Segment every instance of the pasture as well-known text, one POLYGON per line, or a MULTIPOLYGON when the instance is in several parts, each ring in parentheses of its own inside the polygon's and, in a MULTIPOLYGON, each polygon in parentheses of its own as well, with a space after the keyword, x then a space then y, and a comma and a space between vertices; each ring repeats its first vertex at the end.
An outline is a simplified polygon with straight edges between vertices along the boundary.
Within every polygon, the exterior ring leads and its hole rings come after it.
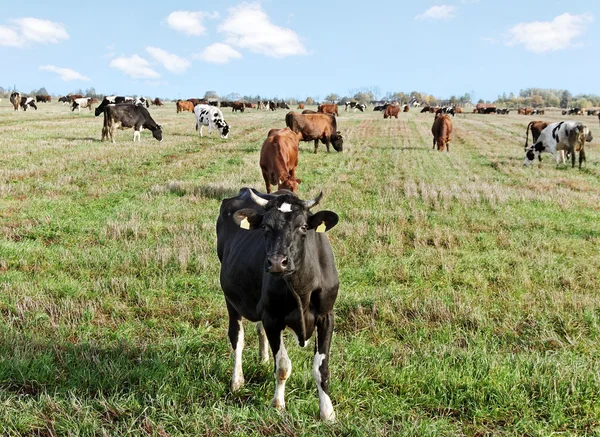
POLYGON ((239 393, 231 393, 232 352, 227 336, 227 312, 220 287, 215 228, 221 198, 234 196, 243 185, 265 190, 258 163, 260 148, 269 128, 284 127, 285 110, 223 113, 232 130, 227 141, 214 134, 198 138, 192 113, 176 114, 174 102, 149 111, 163 127, 164 141, 159 143, 143 130, 141 143, 132 143, 133 130, 116 131, 117 143, 100 142, 102 118, 55 103, 38 105, 40 110, 14 113, 5 99, 0 106, 0 434, 11 436, 189 436, 193 435, 322 436, 511 436, 598 435, 600 431, 600 188, 600 131, 597 117, 570 117, 587 123, 596 138, 586 145, 588 162, 583 170, 556 166, 548 153, 541 164, 523 168, 525 127, 533 119, 558 121, 559 112, 540 117, 457 114, 449 154, 431 151, 433 114, 401 113, 398 119, 384 120, 380 112, 341 113, 337 123, 345 138, 343 153, 312 153, 313 143, 301 143, 298 177, 302 179, 298 194, 305 199, 325 192, 319 208, 338 212, 341 223, 328 233, 341 277, 330 363, 330 392, 338 420, 333 424, 319 422, 317 392, 312 375, 313 341, 304 350, 296 346, 292 335, 285 336, 293 367, 286 391, 287 411, 279 412, 269 406, 274 390, 273 366, 259 364, 256 332, 246 321, 245 385, 239 393))

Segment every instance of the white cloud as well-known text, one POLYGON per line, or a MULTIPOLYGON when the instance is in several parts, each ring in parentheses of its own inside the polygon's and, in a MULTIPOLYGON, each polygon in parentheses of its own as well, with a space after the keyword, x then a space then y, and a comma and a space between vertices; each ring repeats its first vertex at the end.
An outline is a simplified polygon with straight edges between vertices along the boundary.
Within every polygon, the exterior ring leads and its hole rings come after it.
POLYGON ((235 7, 229 9, 229 14, 219 27, 219 31, 225 34, 227 43, 235 47, 277 58, 296 55, 306 55, 307 51, 299 37, 293 30, 273 24, 268 16, 258 3, 243 3, 235 7))
POLYGON ((438 6, 434 6, 430 8, 423 13, 416 16, 415 18, 418 20, 439 20, 446 21, 450 20, 455 17, 456 6, 440 5, 438 6))
POLYGON ((206 62, 217 64, 224 64, 229 62, 230 60, 242 58, 241 54, 230 46, 226 44, 220 43, 215 43, 205 48, 202 52, 198 54, 193 56, 194 59, 198 59, 202 60, 206 62))
POLYGON ((149 62, 145 59, 137 55, 134 55, 130 57, 118 57, 112 60, 109 65, 114 68, 119 69, 127 75, 135 79, 156 79, 160 77, 160 74, 151 68, 149 62))
POLYGON ((0 26, 0 46, 6 46, 21 47, 29 43, 49 44, 56 43, 69 39, 69 36, 65 29, 64 25, 52 21, 29 17, 15 19, 9 20, 10 26, 0 26))
POLYGON ((162 64, 165 68, 171 72, 178 74, 182 74, 189 68, 191 64, 189 60, 183 58, 159 48, 149 46, 145 49, 156 61, 162 64))
POLYGON ((85 76, 74 70, 67 68, 63 68, 52 65, 39 66, 39 70, 46 71, 52 72, 58 74, 60 78, 64 81, 71 81, 75 80, 86 81, 92 80, 89 77, 85 76))
POLYGON ((25 43, 22 39, 14 29, 4 26, 0 26, 0 46, 6 46, 19 47, 25 43))
POLYGON ((212 13, 199 11, 173 11, 167 18, 167 22, 168 26, 177 31, 192 36, 198 36, 204 34, 206 30, 206 28, 203 23, 204 19, 214 19, 219 17, 219 14, 215 12, 212 13))
POLYGON ((588 25, 594 20, 591 14, 572 15, 568 13, 565 13, 556 17, 551 21, 546 21, 522 22, 517 24, 509 29, 510 38, 507 44, 510 46, 519 45, 523 45, 525 49, 535 53, 540 53, 565 49, 573 45, 575 39, 581 35, 587 28, 588 25))

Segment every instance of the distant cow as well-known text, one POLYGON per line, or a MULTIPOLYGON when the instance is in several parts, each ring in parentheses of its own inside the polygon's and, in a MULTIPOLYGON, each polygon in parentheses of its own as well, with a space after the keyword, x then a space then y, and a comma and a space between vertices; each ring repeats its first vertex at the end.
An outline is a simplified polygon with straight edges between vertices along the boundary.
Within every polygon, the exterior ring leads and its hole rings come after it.
POLYGON ((561 161, 565 162, 565 153, 570 154, 573 168, 575 164, 575 153, 579 151, 579 169, 585 160, 585 153, 584 148, 585 142, 590 142, 594 139, 590 130, 580 122, 572 121, 563 121, 549 124, 541 133, 537 141, 527 148, 524 163, 525 167, 534 162, 536 155, 541 162, 541 154, 544 152, 550 152, 555 158, 557 166, 561 161))
POLYGON ((221 138, 227 138, 230 129, 228 124, 224 120, 223 114, 219 108, 204 104, 199 104, 192 109, 196 116, 196 127, 201 137, 202 137, 202 130, 203 126, 208 126, 209 133, 216 129, 219 131, 221 138))
POLYGON ((588 110, 590 109, 587 110, 587 115, 590 116, 596 115, 599 112, 595 109, 588 110))
POLYGON ((194 105, 192 102, 179 100, 176 103, 176 107, 177 113, 183 112, 185 111, 194 112, 194 105))
POLYGON ((410 108, 409 105, 404 105, 403 108, 403 112, 409 112, 410 108))
POLYGON ((24 112, 25 111, 26 111, 28 107, 31 107, 37 110, 37 107, 35 103, 35 99, 32 97, 21 96, 21 100, 20 105, 24 112))
POLYGON ((104 124, 102 134, 102 139, 107 138, 113 143, 115 143, 114 134, 115 127, 128 128, 134 128, 133 142, 137 138, 141 142, 141 135, 140 133, 142 129, 147 129, 151 131, 154 138, 162 142, 162 128, 154 121, 145 107, 138 105, 127 103, 121 104, 108 104, 104 109, 104 124))
POLYGON ((297 192, 297 187, 301 180, 296 178, 296 171, 298 163, 299 140, 301 135, 294 132, 288 128, 282 129, 271 129, 268 134, 267 138, 263 143, 260 155, 260 165, 267 193, 271 193, 271 185, 277 185, 279 189, 287 189, 295 193, 297 192))
POLYGON ((71 103, 70 102, 70 100, 68 96, 61 96, 60 98, 59 96, 58 102, 65 104, 71 103))
POLYGON ((36 102, 47 103, 47 102, 51 102, 51 96, 49 95, 36 95, 36 102))
POLYGON ((314 114, 298 114, 294 112, 289 112, 285 117, 286 126, 296 133, 302 134, 302 141, 314 141, 314 153, 317 154, 318 144, 319 140, 326 145, 327 152, 330 152, 330 144, 332 144, 334 149, 339 152, 343 151, 343 138, 341 134, 337 129, 336 119, 333 115, 320 113, 314 114))
POLYGON ((72 111, 76 110, 77 108, 79 113, 81 109, 82 108, 88 108, 90 112, 91 112, 93 104, 98 102, 97 99, 89 98, 85 97, 87 98, 83 98, 75 99, 72 104, 72 111))
POLYGON ((527 125, 526 136, 526 142, 524 147, 526 151, 528 147, 529 130, 531 130, 532 138, 533 143, 535 143, 539 137, 541 133, 548 125, 548 123, 541 121, 532 121, 527 125))
POLYGON ((445 148, 449 153, 449 143, 451 139, 452 127, 452 121, 448 115, 437 114, 435 118, 432 126, 433 142, 433 149, 435 149, 437 144, 437 150, 443 152, 445 148))
POLYGON ((501 108, 496 110, 496 113, 502 115, 508 115, 510 111, 509 109, 505 108, 501 108))
POLYGON ((12 92, 10 96, 10 101, 13 106, 14 110, 14 111, 18 111, 21 103, 21 94, 18 92, 12 92))
POLYGON ((400 111, 400 107, 397 105, 389 105, 385 110, 383 115, 385 120, 386 119, 394 117, 398 120, 398 115, 400 111))
POLYGON ((239 111, 244 112, 245 108, 245 106, 243 102, 237 101, 232 103, 232 112, 234 112, 239 111))
POLYGON ((298 104, 297 110, 298 109, 304 109, 305 107, 306 106, 302 103, 298 104))
POLYGON ((388 103, 386 103, 382 105, 378 105, 374 106, 373 112, 374 111, 385 111, 388 106, 390 106, 390 104, 388 103))
POLYGON ((163 106, 163 102, 157 97, 149 102, 155 106, 163 106))
POLYGON ((132 103, 133 99, 129 97, 119 96, 111 95, 113 96, 106 96, 100 104, 95 110, 95 115, 96 117, 103 113, 106 107, 111 104, 117 104, 126 103, 128 98, 130 103, 132 103))
POLYGON ((287 103, 283 102, 278 102, 277 104, 277 108, 284 109, 288 109, 288 110, 290 109, 287 103))
POLYGON ((317 112, 321 113, 334 115, 338 116, 338 105, 336 104, 323 104, 318 106, 317 112))

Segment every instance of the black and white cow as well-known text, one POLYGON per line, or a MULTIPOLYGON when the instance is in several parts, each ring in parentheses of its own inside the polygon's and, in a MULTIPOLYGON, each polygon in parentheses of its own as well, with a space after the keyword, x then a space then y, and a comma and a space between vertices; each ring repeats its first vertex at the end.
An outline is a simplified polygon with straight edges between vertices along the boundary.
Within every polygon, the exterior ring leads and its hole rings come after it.
POLYGON ((569 154, 572 161, 572 168, 575 164, 575 152, 579 152, 579 169, 585 159, 585 153, 584 148, 585 142, 591 142, 593 138, 590 130, 580 122, 574 121, 563 121, 549 124, 541 133, 536 142, 526 149, 526 154, 523 165, 527 166, 533 163, 536 155, 541 162, 541 153, 546 152, 550 153, 554 156, 557 165, 561 162, 566 163, 565 154, 569 154))
POLYGON ((294 333, 299 344, 302 348, 316 331, 317 336, 314 353, 313 374, 318 390, 320 417, 324 420, 335 420, 335 414, 328 390, 330 349, 334 322, 333 307, 338 293, 339 281, 332 250, 325 232, 337 225, 338 215, 330 211, 313 213, 309 210, 319 203, 322 193, 313 200, 303 201, 285 189, 273 194, 259 194, 248 188, 242 188, 237 196, 222 201, 217 224, 217 251, 221 264, 220 278, 229 316, 228 336, 234 351, 234 362, 231 389, 236 392, 244 383, 242 364, 242 351, 245 343, 242 317, 256 323, 259 336, 259 356, 264 362, 268 361, 267 340, 274 358, 274 373, 276 385, 272 406, 285 409, 285 384, 293 369, 283 341, 283 331, 287 327, 294 333))
POLYGON ((350 109, 354 109, 356 107, 357 103, 357 102, 350 101, 346 101, 345 104, 345 111, 348 111, 350 109))
POLYGON ((134 99, 133 103, 137 105, 144 106, 148 108, 150 105, 149 101, 145 98, 143 97, 139 97, 135 99, 134 99))
POLYGON ((106 96, 100 104, 95 111, 95 115, 96 117, 103 113, 106 106, 112 104, 129 103, 133 103, 133 98, 129 97, 119 96, 114 95, 110 96, 106 96))
POLYGON ((228 124, 224 120, 223 114, 219 108, 204 104, 199 104, 194 107, 194 112, 196 116, 196 128, 198 131, 200 136, 202 137, 202 130, 203 126, 208 126, 209 133, 216 129, 219 131, 221 138, 227 138, 230 129, 228 124))
POLYGON ((37 107, 35 103, 35 98, 31 97, 22 96, 20 105, 24 112, 25 111, 26 111, 28 107, 33 107, 37 111, 37 107))
POLYGON ((83 98, 74 99, 72 105, 72 113, 77 108, 79 113, 81 109, 82 108, 88 108, 91 113, 94 99, 85 97, 83 98))
POLYGON ((107 138, 115 144, 114 133, 115 127, 126 128, 134 128, 133 142, 137 137, 140 142, 141 138, 140 133, 142 129, 147 129, 151 131, 154 138, 162 142, 162 127, 155 122, 150 115, 147 109, 141 106, 128 103, 121 104, 108 104, 104 109, 104 123, 102 131, 102 140, 107 138))

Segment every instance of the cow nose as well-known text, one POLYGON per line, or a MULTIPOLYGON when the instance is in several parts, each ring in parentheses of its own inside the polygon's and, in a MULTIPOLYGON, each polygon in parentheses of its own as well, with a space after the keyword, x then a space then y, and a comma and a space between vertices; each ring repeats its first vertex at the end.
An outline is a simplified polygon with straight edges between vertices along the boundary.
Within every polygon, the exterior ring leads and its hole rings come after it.
POLYGON ((287 256, 281 255, 274 255, 267 258, 267 269, 269 273, 284 273, 287 269, 289 262, 287 256))

